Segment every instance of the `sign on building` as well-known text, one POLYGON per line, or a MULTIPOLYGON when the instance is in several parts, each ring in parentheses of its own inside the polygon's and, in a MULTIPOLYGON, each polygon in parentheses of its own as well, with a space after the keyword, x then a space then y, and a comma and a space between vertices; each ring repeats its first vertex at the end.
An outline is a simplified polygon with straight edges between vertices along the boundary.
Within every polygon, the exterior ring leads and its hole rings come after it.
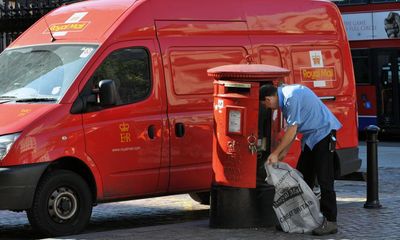
POLYGON ((343 14, 343 19, 346 29, 349 40, 367 40, 396 38, 400 38, 400 11, 388 11, 386 12, 373 12, 350 14, 343 14))

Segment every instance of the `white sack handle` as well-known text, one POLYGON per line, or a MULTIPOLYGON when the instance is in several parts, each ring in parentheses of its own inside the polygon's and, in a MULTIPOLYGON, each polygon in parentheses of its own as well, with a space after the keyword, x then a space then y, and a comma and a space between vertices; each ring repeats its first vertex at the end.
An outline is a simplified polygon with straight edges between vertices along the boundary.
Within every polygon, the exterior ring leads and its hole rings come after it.
POLYGON ((302 178, 304 178, 301 172, 300 173, 297 169, 293 168, 288 164, 284 162, 279 161, 279 162, 271 164, 268 164, 266 161, 264 165, 266 172, 267 178, 271 175, 275 168, 276 169, 277 169, 289 171, 294 171, 302 178))

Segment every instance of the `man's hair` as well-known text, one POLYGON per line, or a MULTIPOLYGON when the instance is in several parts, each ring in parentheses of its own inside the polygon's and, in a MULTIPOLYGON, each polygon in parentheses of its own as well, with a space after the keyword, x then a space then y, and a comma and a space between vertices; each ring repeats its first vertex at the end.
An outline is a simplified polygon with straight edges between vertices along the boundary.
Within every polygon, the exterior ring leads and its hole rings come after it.
POLYGON ((266 84, 262 86, 261 86, 259 90, 259 100, 261 101, 265 100, 265 97, 274 96, 277 94, 277 89, 274 85, 270 84, 266 84))

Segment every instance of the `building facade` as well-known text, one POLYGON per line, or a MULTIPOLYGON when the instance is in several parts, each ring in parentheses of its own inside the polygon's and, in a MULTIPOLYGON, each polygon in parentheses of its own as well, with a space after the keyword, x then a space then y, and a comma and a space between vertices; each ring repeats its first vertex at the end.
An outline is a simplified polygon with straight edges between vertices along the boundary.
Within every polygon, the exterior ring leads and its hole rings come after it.
POLYGON ((0 0, 0 52, 14 39, 30 26, 42 16, 53 9, 70 2, 76 2, 69 0, 0 0))

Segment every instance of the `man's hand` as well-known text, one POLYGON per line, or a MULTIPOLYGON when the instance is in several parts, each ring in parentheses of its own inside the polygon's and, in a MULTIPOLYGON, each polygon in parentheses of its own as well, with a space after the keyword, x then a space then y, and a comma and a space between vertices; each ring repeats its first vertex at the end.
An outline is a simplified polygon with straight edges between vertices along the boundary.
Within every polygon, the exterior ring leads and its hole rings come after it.
POLYGON ((388 38, 399 38, 400 34, 400 16, 398 13, 394 12, 390 12, 387 17, 384 21, 384 24, 385 28, 388 38))
POLYGON ((267 163, 270 164, 277 163, 279 161, 278 154, 272 153, 268 156, 267 161, 267 163))

